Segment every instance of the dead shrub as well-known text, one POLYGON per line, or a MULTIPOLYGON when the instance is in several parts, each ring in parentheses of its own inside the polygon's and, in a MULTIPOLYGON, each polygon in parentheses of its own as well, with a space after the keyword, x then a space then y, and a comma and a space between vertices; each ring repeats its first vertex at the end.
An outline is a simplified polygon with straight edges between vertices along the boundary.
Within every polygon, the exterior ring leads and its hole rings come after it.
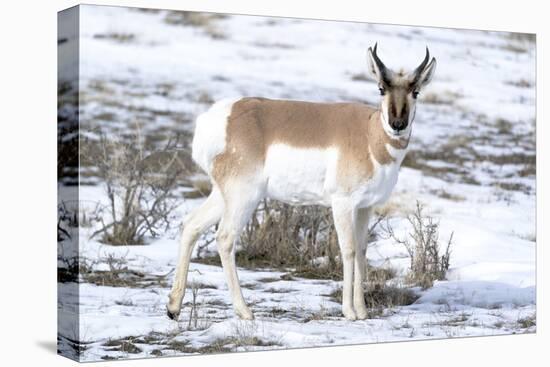
POLYGON ((258 207, 255 214, 246 226, 241 234, 237 256, 237 261, 240 266, 251 267, 271 267, 276 268, 293 267, 295 275, 311 278, 329 278, 336 279, 341 278, 341 264, 337 258, 339 251, 337 239, 330 209, 317 206, 311 206, 297 207, 275 201, 265 200, 258 207))
MULTIPOLYGON (((245 227, 237 243, 236 260, 238 266, 248 268, 272 268, 284 270, 291 269, 290 277, 295 276, 313 279, 325 279, 342 280, 342 265, 336 231, 333 221, 331 209, 319 206, 293 206, 273 200, 264 200, 260 204, 251 219, 245 227)), ((219 257, 215 255, 197 258, 196 261, 207 264, 220 265, 219 257)), ((380 218, 372 222, 369 230, 372 234, 381 220, 380 218)), ((212 232, 205 233, 207 244, 213 240, 212 232)))
POLYGON ((452 232, 445 249, 442 253, 439 238, 439 224, 431 217, 424 214, 422 205, 417 201, 415 211, 406 218, 413 229, 404 240, 396 236, 391 226, 387 223, 386 230, 392 239, 399 244, 404 245, 410 257, 410 270, 407 276, 407 281, 411 284, 417 285, 425 289, 433 286, 433 282, 437 280, 444 280, 450 264, 451 247, 453 235, 452 232))
POLYGON ((177 141, 171 140, 161 149, 146 149, 138 127, 132 137, 123 141, 110 139, 101 133, 98 142, 83 141, 81 154, 95 157, 99 176, 103 181, 109 203, 103 209, 108 215, 101 216, 101 228, 91 236, 101 235, 101 242, 113 245, 136 245, 143 244, 145 235, 156 237, 159 232, 168 229, 170 222, 170 216, 177 203, 173 196, 178 180, 183 172, 183 168, 178 158, 177 141), (88 147, 91 151, 87 152, 88 147))

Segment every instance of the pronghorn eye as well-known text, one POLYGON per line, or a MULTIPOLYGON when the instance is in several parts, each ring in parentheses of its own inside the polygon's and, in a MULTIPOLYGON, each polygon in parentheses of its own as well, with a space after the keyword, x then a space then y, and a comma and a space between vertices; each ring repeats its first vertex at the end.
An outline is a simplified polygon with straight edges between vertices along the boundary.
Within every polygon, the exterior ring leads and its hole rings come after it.
POLYGON ((385 89, 381 87, 379 87, 380 96, 381 94, 382 96, 385 95, 385 89))
POLYGON ((419 93, 418 91, 413 91, 412 94, 413 98, 416 99, 418 97, 419 93))

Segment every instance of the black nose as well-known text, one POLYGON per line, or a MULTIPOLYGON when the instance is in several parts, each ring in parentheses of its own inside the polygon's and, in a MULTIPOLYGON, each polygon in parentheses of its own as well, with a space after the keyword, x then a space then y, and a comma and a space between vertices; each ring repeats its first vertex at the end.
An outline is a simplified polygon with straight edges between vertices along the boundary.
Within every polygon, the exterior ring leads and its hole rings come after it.
POLYGON ((394 130, 399 131, 404 130, 407 126, 407 121, 405 120, 393 120, 390 125, 394 130))

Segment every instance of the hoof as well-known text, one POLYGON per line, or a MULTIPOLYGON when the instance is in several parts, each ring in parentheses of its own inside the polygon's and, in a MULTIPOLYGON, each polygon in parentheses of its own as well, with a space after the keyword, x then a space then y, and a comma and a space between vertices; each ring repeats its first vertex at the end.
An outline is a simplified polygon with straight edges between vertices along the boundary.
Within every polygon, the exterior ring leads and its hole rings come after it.
POLYGON ((356 314, 358 320, 363 320, 367 319, 368 315, 368 312, 365 310, 360 310, 362 311, 357 311, 356 314))
POLYGON ((169 318, 175 321, 177 321, 179 317, 179 313, 175 313, 174 311, 174 313, 167 309, 166 313, 169 318))
POLYGON ((348 320, 353 321, 357 319, 357 317, 356 313, 352 310, 345 310, 347 311, 343 311, 343 313, 344 317, 348 320))

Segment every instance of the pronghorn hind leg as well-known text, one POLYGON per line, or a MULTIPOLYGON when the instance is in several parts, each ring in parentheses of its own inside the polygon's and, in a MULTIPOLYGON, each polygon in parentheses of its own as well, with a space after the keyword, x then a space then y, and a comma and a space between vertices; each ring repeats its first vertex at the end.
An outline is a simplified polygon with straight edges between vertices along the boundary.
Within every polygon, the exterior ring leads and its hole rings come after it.
POLYGON ((332 200, 332 207, 334 222, 338 237, 338 242, 340 247, 343 266, 343 280, 342 303, 342 311, 347 320, 357 320, 357 315, 353 307, 353 290, 354 264, 356 249, 356 241, 353 223, 354 219, 355 209, 348 199, 344 198, 336 198, 332 200))
POLYGON ((371 208, 361 208, 357 210, 354 222, 357 248, 355 254, 354 284, 353 299, 354 308, 358 319, 366 319, 368 314, 365 299, 363 288, 363 283, 366 279, 367 264, 366 261, 366 255, 368 236, 368 225, 371 212, 371 208))
POLYGON ((180 240, 179 258, 175 276, 174 277, 172 289, 169 296, 169 300, 167 306, 167 315, 172 319, 176 320, 179 315, 186 287, 190 259, 194 245, 202 232, 219 221, 223 212, 224 205, 222 196, 218 188, 214 186, 211 193, 204 203, 199 208, 194 211, 184 224, 180 240))
POLYGON ((243 297, 236 268, 235 257, 235 242, 244 227, 252 215, 262 197, 263 190, 259 190, 255 184, 251 183, 246 183, 239 181, 226 186, 224 193, 225 207, 223 216, 218 230, 217 237, 218 250, 236 315, 241 319, 250 320, 254 318, 253 314, 247 305, 243 297))

